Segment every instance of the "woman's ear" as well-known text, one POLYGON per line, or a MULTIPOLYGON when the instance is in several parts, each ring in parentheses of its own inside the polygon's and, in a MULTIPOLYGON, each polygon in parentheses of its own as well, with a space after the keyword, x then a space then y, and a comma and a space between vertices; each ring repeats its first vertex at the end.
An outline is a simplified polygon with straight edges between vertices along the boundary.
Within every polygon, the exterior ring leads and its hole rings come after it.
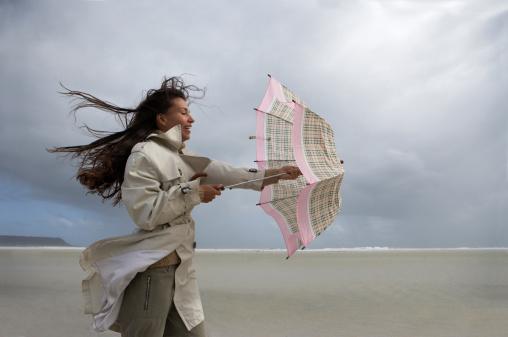
POLYGON ((158 129, 162 131, 163 131, 166 129, 167 119, 165 115, 163 114, 157 113, 156 116, 156 124, 158 129))

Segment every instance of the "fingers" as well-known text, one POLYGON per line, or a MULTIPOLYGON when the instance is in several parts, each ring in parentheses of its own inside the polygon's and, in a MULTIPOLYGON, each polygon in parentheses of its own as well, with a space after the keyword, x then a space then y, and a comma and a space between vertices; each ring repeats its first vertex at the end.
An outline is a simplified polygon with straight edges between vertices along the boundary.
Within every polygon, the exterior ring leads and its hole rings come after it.
POLYGON ((302 174, 299 168, 295 166, 285 166, 279 169, 281 173, 285 173, 284 175, 279 178, 282 179, 290 180, 298 178, 302 174))
POLYGON ((299 168, 297 167, 293 167, 293 169, 291 173, 292 177, 293 175, 295 179, 296 178, 301 175, 302 175, 302 174, 299 168))
POLYGON ((201 185, 199 186, 200 196, 202 202, 207 203, 213 200, 216 196, 221 195, 221 189, 222 191, 225 187, 221 184, 214 184, 212 185, 201 185))
MULTIPOLYGON (((225 189, 224 185, 220 184, 214 184, 212 185, 216 190, 221 191, 225 190, 225 189)), ((220 191, 219 194, 220 196, 220 191)))
POLYGON ((215 195, 221 195, 221 190, 223 190, 223 185, 219 184, 214 184, 210 185, 204 185, 207 186, 210 188, 210 193, 213 193, 215 195))

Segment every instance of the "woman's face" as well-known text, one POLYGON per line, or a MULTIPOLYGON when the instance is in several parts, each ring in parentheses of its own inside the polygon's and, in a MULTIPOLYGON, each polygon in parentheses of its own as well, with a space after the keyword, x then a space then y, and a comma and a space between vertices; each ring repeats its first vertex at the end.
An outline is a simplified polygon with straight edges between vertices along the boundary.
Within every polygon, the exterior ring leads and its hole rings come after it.
POLYGON ((192 123, 195 122, 191 115, 186 100, 179 98, 175 98, 172 102, 172 106, 167 110, 165 114, 160 114, 157 119, 157 123, 160 130, 164 132, 170 129, 175 125, 180 124, 182 129, 182 142, 190 139, 192 123))

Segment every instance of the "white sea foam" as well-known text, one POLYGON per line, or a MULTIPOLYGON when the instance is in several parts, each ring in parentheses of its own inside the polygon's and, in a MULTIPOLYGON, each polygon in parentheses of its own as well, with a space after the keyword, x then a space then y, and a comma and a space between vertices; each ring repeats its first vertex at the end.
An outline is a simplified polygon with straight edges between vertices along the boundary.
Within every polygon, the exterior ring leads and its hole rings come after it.
POLYGON ((0 246, 0 249, 5 250, 57 250, 67 250, 78 251, 83 250, 87 247, 78 247, 58 246, 0 246))
MULTIPOLYGON (((332 248, 310 249, 298 250, 299 253, 308 252, 347 252, 352 251, 357 252, 366 251, 370 252, 371 251, 451 251, 476 250, 474 251, 483 250, 508 250, 508 247, 463 247, 441 248, 403 248, 381 247, 376 246, 372 247, 361 247, 339 248, 332 248)), ((286 252, 286 249, 274 248, 276 249, 260 248, 197 248, 197 252, 211 253, 218 252, 238 253, 247 252, 286 252)), ((80 251, 85 249, 88 247, 46 246, 0 246, 0 249, 9 250, 65 250, 80 251)))
MULTIPOLYGON (((354 247, 350 248, 333 248, 311 249, 298 250, 297 253, 314 252, 362 252, 385 251, 459 251, 472 250, 476 251, 485 250, 508 250, 508 247, 464 247, 442 248, 402 248, 380 247, 354 247)), ((196 249, 196 251, 201 252, 208 252, 212 253, 217 252, 228 252, 232 253, 251 252, 286 252, 286 249, 222 249, 196 249)))

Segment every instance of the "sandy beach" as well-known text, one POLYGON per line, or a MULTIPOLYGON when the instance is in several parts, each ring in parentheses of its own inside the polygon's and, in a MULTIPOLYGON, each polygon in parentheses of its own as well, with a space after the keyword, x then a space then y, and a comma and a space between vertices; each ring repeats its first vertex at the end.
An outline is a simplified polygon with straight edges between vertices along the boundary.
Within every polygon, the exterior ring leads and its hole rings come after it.
MULTIPOLYGON (((197 250, 195 260, 209 337, 271 337, 279 336, 324 337, 328 336, 375 337, 421 336, 436 337, 502 337, 508 335, 508 249, 453 249, 449 250, 373 250, 301 251, 286 261, 284 251, 231 251, 197 250)), ((56 337, 121 336, 115 332, 97 333, 90 331, 90 317, 82 313, 80 281, 86 276, 78 264, 80 248, 0 248, 0 337, 56 337)))

